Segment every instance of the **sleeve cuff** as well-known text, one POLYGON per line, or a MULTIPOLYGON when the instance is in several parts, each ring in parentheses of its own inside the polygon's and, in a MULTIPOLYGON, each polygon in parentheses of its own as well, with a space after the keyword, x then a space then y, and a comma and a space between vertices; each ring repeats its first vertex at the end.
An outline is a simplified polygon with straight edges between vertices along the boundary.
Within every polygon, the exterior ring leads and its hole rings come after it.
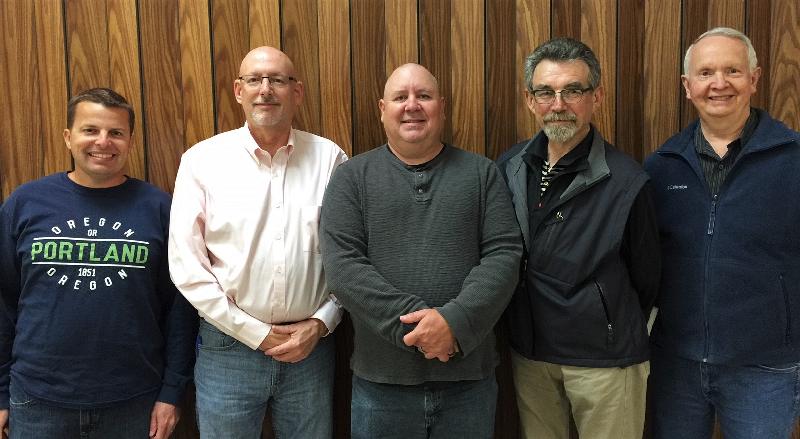
POLYGON ((326 335, 332 333, 341 321, 343 313, 341 305, 333 295, 329 295, 329 297, 311 317, 318 319, 325 325, 328 331, 326 335))

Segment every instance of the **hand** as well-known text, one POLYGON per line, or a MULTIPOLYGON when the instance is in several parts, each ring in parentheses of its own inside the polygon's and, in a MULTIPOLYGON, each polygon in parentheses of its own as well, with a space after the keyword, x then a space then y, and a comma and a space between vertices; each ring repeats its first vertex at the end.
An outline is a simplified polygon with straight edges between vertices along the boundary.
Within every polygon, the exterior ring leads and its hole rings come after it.
MULTIPOLYGON (((277 334, 274 330, 270 330, 270 333, 265 338, 259 346, 258 349, 265 352, 270 349, 289 341, 289 336, 285 334, 277 334)), ((276 325, 273 325, 272 328, 274 329, 276 325)))
POLYGON ((417 323, 416 327, 410 332, 404 336, 403 341, 408 346, 417 346, 418 350, 423 353, 426 359, 430 359, 437 358, 439 361, 446 362, 451 358, 454 353, 455 341, 448 323, 437 310, 428 308, 420 310, 404 315, 400 317, 401 322, 408 324, 417 323))
POLYGON ((311 353, 321 337, 327 332, 327 328, 323 322, 315 318, 311 318, 296 323, 285 325, 272 325, 272 331, 279 335, 287 336, 289 340, 277 346, 265 351, 265 354, 271 356, 276 360, 283 362, 295 363, 304 359, 311 353))
POLYGON ((9 409, 2 409, 0 412, 0 439, 8 439, 8 425, 9 409))
POLYGON ((180 409, 174 405, 158 401, 154 405, 151 415, 150 427, 149 432, 149 437, 155 439, 167 439, 172 433, 180 417, 180 409))

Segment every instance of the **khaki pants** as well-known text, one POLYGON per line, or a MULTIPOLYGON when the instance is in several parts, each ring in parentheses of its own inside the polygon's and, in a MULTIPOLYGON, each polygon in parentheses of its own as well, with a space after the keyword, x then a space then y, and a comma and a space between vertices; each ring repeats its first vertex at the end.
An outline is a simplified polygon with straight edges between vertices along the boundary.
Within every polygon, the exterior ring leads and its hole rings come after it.
POLYGON ((593 368, 558 365, 544 362, 529 360, 512 351, 512 365, 523 436, 529 439, 569 439, 570 411, 575 422, 581 439, 642 439, 645 412, 647 379, 649 372, 649 361, 623 368, 593 368))

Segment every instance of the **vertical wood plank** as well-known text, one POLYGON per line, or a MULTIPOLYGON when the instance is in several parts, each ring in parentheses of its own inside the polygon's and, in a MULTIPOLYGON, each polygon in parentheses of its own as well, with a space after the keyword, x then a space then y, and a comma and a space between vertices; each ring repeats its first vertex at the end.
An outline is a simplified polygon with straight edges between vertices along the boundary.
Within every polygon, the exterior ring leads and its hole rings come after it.
POLYGON ((417 4, 416 0, 384 0, 386 31, 386 44, 385 69, 387 76, 399 66, 410 62, 419 63, 418 41, 417 4))
POLYGON ((39 111, 34 113, 40 114, 42 118, 41 130, 43 151, 43 174, 47 175, 55 172, 70 170, 72 165, 70 155, 64 143, 62 132, 66 125, 66 108, 68 97, 66 62, 64 48, 65 44, 64 25, 64 12, 62 3, 54 4, 47 0, 35 0, 33 4, 34 10, 34 25, 36 40, 36 62, 38 78, 45 78, 39 82, 39 111))
POLYGON ((757 88, 757 92, 751 99, 751 105, 764 109, 768 109, 769 103, 771 62, 770 62, 772 42, 771 15, 772 8, 771 4, 771 0, 748 0, 746 6, 746 27, 745 32, 750 38, 756 52, 758 60, 758 65, 762 68, 762 73, 757 88))
POLYGON ((792 1, 780 1, 773 3, 772 16, 773 43, 770 56, 772 70, 767 72, 770 76, 770 112, 772 116, 796 130, 800 130, 800 97, 797 93, 800 89, 800 5, 792 1))
MULTIPOLYGON (((682 25, 672 29, 683 29, 682 38, 680 63, 682 72, 683 59, 687 49, 697 37, 709 29, 708 22, 709 1, 705 0, 683 0, 683 16, 682 25)), ((681 109, 680 128, 684 127, 694 120, 698 118, 698 114, 692 103, 687 99, 681 99, 681 109)))
MULTIPOLYGON (((447 101, 447 113, 450 114, 452 107, 451 94, 453 81, 450 74, 451 70, 451 26, 452 0, 419 0, 420 10, 420 63, 430 70, 438 80, 441 94, 447 101)), ((453 123, 452 118, 447 118, 443 132, 443 141, 453 143, 453 123)), ((460 74, 457 78, 463 78, 460 74)))
POLYGON ((107 6, 108 16, 108 42, 110 83, 112 88, 125 97, 132 106, 136 115, 133 136, 134 146, 129 155, 126 171, 128 175, 142 179, 147 177, 145 166, 145 142, 141 93, 142 83, 140 75, 140 71, 136 0, 108 0, 107 6))
POLYGON ((321 119, 321 134, 337 143, 350 157, 353 153, 352 130, 353 117, 352 106, 352 87, 350 67, 351 61, 350 45, 349 0, 327 0, 319 3, 318 15, 319 41, 319 60, 321 119))
POLYGON ((555 0, 551 2, 551 8, 552 37, 570 37, 574 39, 581 39, 581 0, 555 0))
MULTIPOLYGON (((486 7, 486 65, 485 69, 487 101, 486 106, 487 117, 486 126, 487 141, 486 148, 486 155, 494 160, 515 141, 515 130, 509 129, 515 118, 515 106, 519 88, 517 84, 515 67, 516 51, 515 27, 507 25, 513 16, 516 21, 516 0, 498 0, 487 2, 486 7)), ((498 415, 506 415, 498 406, 498 415)))
POLYGON ((321 132, 320 113, 320 83, 318 59, 318 49, 319 37, 316 29, 311 26, 318 21, 316 0, 289 0, 283 2, 283 40, 284 50, 293 61, 296 69, 305 86, 305 94, 304 101, 295 120, 294 127, 316 133, 321 132))
POLYGON ((186 148, 214 134, 214 112, 212 67, 209 5, 207 0, 178 0, 179 25, 180 73, 183 108, 182 118, 184 133, 184 140, 181 147, 186 148))
POLYGON ((181 153, 184 149, 183 108, 179 63, 175 62, 180 57, 178 16, 179 6, 177 0, 166 0, 157 2, 139 2, 142 49, 146 128, 145 136, 147 160, 148 180, 168 192, 172 191, 181 153))
POLYGON ((517 76, 515 83, 516 89, 516 141, 531 138, 538 130, 533 116, 526 104, 523 91, 527 88, 524 77, 524 68, 525 58, 537 47, 549 39, 551 34, 551 17, 550 0, 516 0, 516 55, 515 59, 517 76))
POLYGON ((280 0, 250 0, 249 7, 249 25, 250 29, 249 44, 250 49, 263 46, 269 46, 277 48, 281 48, 281 27, 280 0))
POLYGON ((214 93, 216 105, 216 132, 228 131, 242 126, 245 118, 240 105, 236 102, 233 92, 233 84, 238 75, 241 61, 250 49, 248 45, 248 15, 247 0, 216 0, 211 3, 212 20, 214 93))
POLYGON ((71 96, 90 88, 110 86, 109 73, 108 32, 107 12, 106 7, 108 3, 104 0, 66 0, 66 5, 69 71, 71 96))
POLYGON ((453 0, 451 7, 452 16, 451 29, 451 64, 450 77, 459 79, 459 83, 451 89, 450 112, 452 120, 454 144, 462 148, 482 155, 486 154, 485 121, 485 109, 486 99, 484 65, 484 16, 483 12, 484 2, 475 0, 453 0))
POLYGON ((681 17, 681 0, 648 0, 645 4, 644 94, 644 146, 646 152, 653 152, 665 141, 679 130, 680 124, 679 108, 684 96, 680 82, 680 66, 682 59, 680 42, 675 36, 676 30, 680 29, 681 17))
POLYGON ((599 109, 593 116, 594 123, 604 138, 614 144, 616 139, 614 119, 616 108, 615 102, 616 96, 616 59, 617 53, 616 49, 617 9, 616 0, 584 0, 581 9, 581 38, 583 42, 592 48, 601 66, 601 83, 605 90, 606 96, 599 109))
POLYGON ((385 135, 379 119, 378 100, 382 97, 385 78, 385 28, 383 3, 370 0, 351 0, 351 41, 353 46, 352 62, 353 84, 353 116, 354 120, 353 143, 353 155, 364 152, 385 143, 385 135))
POLYGON ((0 147, 0 182, 2 186, 2 198, 5 199, 18 185, 42 176, 42 121, 37 115, 43 110, 39 104, 39 82, 49 80, 49 77, 40 77, 35 66, 36 54, 36 33, 47 30, 34 27, 34 3, 25 1, 16 3, 11 7, 0 8, 0 51, 6 59, 0 63, 0 86, 5 107, 13 109, 0 118, 0 128, 3 134, 2 147, 0 147))
POLYGON ((643 116, 644 112, 644 68, 643 53, 645 36, 644 27, 645 23, 644 10, 644 2, 640 0, 619 0, 618 26, 619 32, 617 36, 618 43, 616 84, 617 84, 616 96, 607 96, 606 100, 615 99, 617 104, 612 118, 616 124, 615 144, 619 149, 628 153, 641 162, 645 155, 643 116))
POLYGON ((708 21, 707 25, 708 29, 721 26, 733 28, 744 32, 745 18, 745 0, 708 0, 708 21))

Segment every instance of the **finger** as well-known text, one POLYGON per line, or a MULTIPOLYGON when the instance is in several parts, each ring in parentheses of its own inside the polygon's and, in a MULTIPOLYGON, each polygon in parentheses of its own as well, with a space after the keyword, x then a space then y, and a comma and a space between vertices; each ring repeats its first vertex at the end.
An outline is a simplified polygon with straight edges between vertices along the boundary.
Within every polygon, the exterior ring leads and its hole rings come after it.
POLYGON ((154 437, 156 434, 158 430, 158 418, 155 410, 154 409, 151 413, 151 418, 150 422, 149 435, 150 437, 154 437))
POLYGON ((425 310, 420 310, 407 314, 400 316, 401 322, 406 323, 414 323, 420 321, 424 317, 428 310, 424 309, 425 310))
POLYGON ((273 325, 272 328, 272 332, 276 334, 291 334, 296 331, 296 328, 294 328, 294 325, 273 325))
POLYGON ((412 346, 416 344, 419 337, 415 330, 411 332, 410 332, 403 337, 403 341, 405 345, 410 346, 412 346))

